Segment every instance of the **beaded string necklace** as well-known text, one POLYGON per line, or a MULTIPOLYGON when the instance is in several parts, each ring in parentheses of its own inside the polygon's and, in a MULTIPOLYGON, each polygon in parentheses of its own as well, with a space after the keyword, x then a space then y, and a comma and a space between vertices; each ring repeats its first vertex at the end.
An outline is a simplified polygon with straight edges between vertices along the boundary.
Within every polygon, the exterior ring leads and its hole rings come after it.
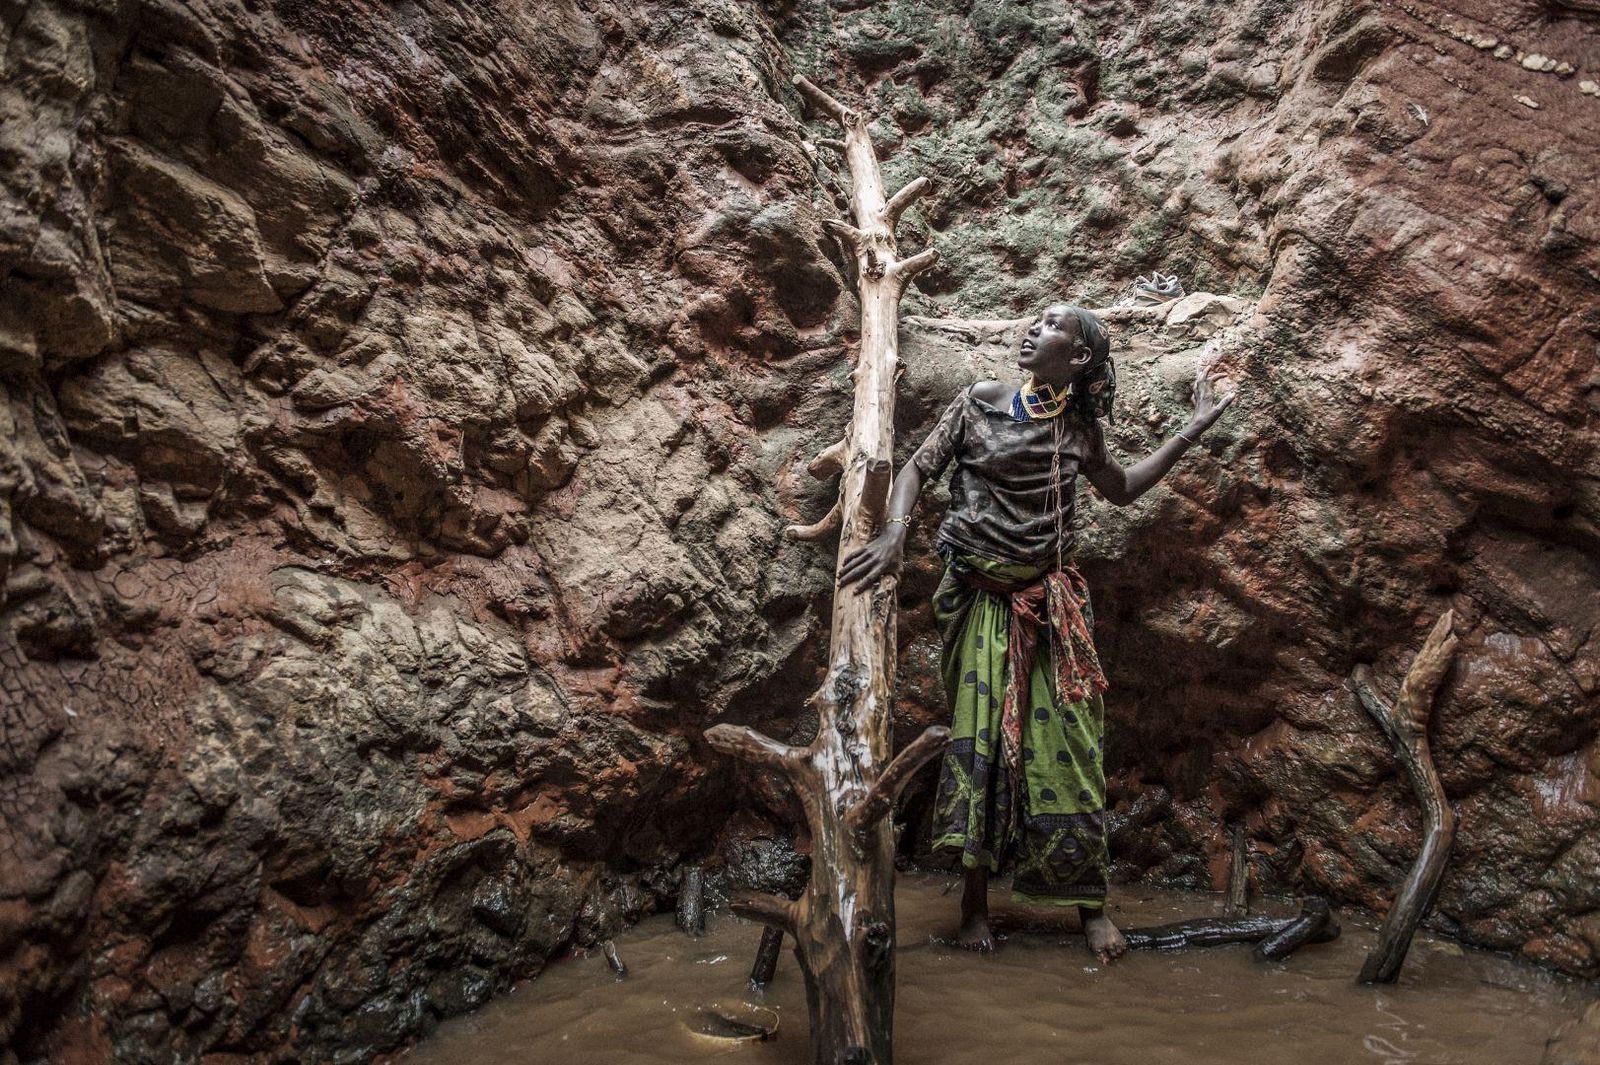
MULTIPOLYGON (((1058 390, 1047 383, 1037 381, 1032 374, 1013 397, 1010 414, 1017 421, 1048 420, 1052 422, 1052 455, 1046 502, 1053 514, 1055 530, 1056 570, 1061 571, 1063 564, 1064 540, 1064 496, 1061 483, 1061 453, 1064 440, 1064 420, 1060 416, 1066 408, 1071 392, 1071 385, 1058 390)), ((1048 595, 1046 601, 1046 629, 1053 662, 1061 652, 1060 639, 1051 613, 1048 595)))
MULTIPOLYGON (((1064 433, 1064 418, 1054 417, 1052 428, 1053 441, 1050 480, 1050 493, 1048 500, 1053 510, 1056 550, 1056 571, 1061 571, 1063 563, 1063 514, 1064 506, 1061 479, 1061 452, 1064 433)), ((1047 594, 1045 616, 1046 626, 1053 663, 1059 663, 1062 651, 1057 630, 1050 607, 1050 598, 1047 594)), ((1053 669, 1049 672, 1054 676, 1057 670, 1053 669)))

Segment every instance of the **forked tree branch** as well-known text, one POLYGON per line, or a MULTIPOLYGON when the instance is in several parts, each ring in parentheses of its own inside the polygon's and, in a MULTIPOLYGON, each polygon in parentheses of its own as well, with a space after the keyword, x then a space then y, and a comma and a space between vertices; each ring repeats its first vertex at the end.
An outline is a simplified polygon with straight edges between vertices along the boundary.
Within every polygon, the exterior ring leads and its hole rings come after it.
POLYGON ((817 107, 830 115, 843 126, 847 126, 856 120, 856 113, 841 103, 802 75, 795 75, 793 83, 800 93, 817 107))
POLYGON ((839 530, 842 524, 842 508, 840 503, 836 502, 823 518, 811 525, 801 525, 795 524, 787 526, 784 531, 785 537, 792 540, 813 541, 822 539, 839 530))
POLYGON ((807 749, 778 741, 746 726, 730 724, 719 724, 707 730, 704 734, 707 741, 712 747, 724 753, 735 755, 762 767, 781 769, 791 774, 796 773, 806 762, 808 755, 807 749))
POLYGON ((950 729, 943 726, 934 726, 927 729, 898 754, 885 768, 866 796, 846 814, 846 825, 859 836, 891 813, 902 791, 921 767, 944 751, 950 740, 950 729))
POLYGON ((839 439, 819 453, 807 466, 808 473, 818 479, 825 479, 843 471, 848 451, 848 443, 846 439, 839 439))
POLYGON ((1447 610, 1434 626, 1404 679, 1395 705, 1391 707, 1375 693, 1367 667, 1358 664, 1347 684, 1389 738, 1421 805, 1424 825, 1422 849, 1402 884, 1380 930, 1378 943, 1365 961, 1358 980, 1363 983, 1391 983, 1397 978, 1415 932, 1438 893, 1453 845, 1455 818, 1431 757, 1427 734, 1434 696, 1453 659, 1458 639, 1452 634, 1453 612, 1447 610))
POLYGON ((886 224, 892 229, 905 209, 915 200, 927 192, 931 187, 931 181, 926 177, 918 177, 895 193, 886 203, 884 213, 886 224))
POLYGON ((763 923, 791 935, 796 932, 796 907, 794 902, 775 895, 755 892, 737 892, 729 900, 730 909, 737 914, 763 923))

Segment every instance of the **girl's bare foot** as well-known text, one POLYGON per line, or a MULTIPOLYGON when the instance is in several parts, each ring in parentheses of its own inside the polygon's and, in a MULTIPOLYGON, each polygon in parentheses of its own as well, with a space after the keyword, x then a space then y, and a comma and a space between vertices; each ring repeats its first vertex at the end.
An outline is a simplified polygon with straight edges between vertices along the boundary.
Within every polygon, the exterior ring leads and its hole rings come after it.
POLYGON ((957 936, 957 942, 961 947, 981 953, 990 953, 996 951, 996 944, 988 918, 987 913, 965 915, 957 936))
POLYGON ((1079 912, 1090 951, 1103 963, 1107 963, 1123 955, 1128 949, 1127 940, 1103 910, 1080 907, 1079 912))

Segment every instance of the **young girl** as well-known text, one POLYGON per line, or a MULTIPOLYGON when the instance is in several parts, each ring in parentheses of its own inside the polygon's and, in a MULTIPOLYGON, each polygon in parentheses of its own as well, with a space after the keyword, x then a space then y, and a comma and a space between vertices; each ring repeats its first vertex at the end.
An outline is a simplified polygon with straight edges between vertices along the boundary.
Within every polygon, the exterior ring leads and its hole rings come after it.
POLYGON ((888 521, 879 536, 843 561, 840 584, 860 590, 901 568, 910 515, 925 484, 955 459, 950 506, 934 543, 947 565, 933 605, 943 645, 942 672, 952 714, 952 742, 942 764, 935 814, 934 848, 959 852, 965 873, 959 938, 963 945, 986 953, 996 947, 988 919, 988 874, 1010 867, 1017 901, 1078 908, 1090 949, 1105 963, 1125 952, 1127 943, 1104 911, 1107 869, 1102 693, 1107 685, 1094 648, 1088 587, 1073 565, 1075 476, 1080 472, 1113 504, 1127 506, 1161 479, 1232 401, 1232 394, 1217 401, 1208 378, 1197 381, 1190 423, 1148 457, 1125 469, 1108 453, 1098 418, 1110 416, 1116 381, 1106 330, 1097 316, 1079 306, 1055 305, 1044 310, 1025 333, 1017 363, 1027 379, 1014 384, 980 381, 958 395, 891 486, 888 521))

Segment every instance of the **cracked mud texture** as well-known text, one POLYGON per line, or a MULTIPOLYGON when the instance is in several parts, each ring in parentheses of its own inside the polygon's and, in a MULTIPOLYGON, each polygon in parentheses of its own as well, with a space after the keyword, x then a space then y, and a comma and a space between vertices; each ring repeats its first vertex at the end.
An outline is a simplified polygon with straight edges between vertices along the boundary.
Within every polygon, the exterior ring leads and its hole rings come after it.
MULTIPOLYGON (((1434 752, 1462 821, 1437 920, 1467 939, 1600 976, 1600 487, 1596 466, 1600 23, 1585 5, 1200 4, 552 4, 529 7, 43 1, 0 5, 0 966, 0 1039, 21 1060, 368 1060, 672 897, 684 861, 712 860, 731 882, 793 877, 784 788, 709 753, 699 732, 729 718, 796 735, 825 647, 830 546, 787 543, 778 530, 824 512, 830 489, 802 472, 848 417, 851 269, 821 227, 843 178, 787 83, 797 71, 872 109, 891 187, 926 172, 937 186, 902 225, 902 246, 941 249, 908 314, 1011 319, 1059 296, 1103 306, 1154 267, 1238 302, 1202 299, 1113 328, 1124 371, 1114 445, 1131 458, 1182 423, 1188 381, 1208 338, 1247 393, 1165 485, 1125 511, 1085 496, 1083 549, 1107 665, 1118 872, 1204 886, 1220 882, 1226 822, 1248 826, 1258 883, 1382 908, 1417 843, 1417 813, 1376 731, 1341 685, 1359 661, 1393 689, 1432 619, 1453 605, 1464 641, 1435 713, 1434 752)), ((898 435, 903 456, 962 382, 1003 367, 1005 339, 908 326, 898 435)), ((926 600, 936 577, 923 530, 903 582, 901 741, 942 714, 926 600)), ((926 793, 907 803, 913 851, 926 793)))

